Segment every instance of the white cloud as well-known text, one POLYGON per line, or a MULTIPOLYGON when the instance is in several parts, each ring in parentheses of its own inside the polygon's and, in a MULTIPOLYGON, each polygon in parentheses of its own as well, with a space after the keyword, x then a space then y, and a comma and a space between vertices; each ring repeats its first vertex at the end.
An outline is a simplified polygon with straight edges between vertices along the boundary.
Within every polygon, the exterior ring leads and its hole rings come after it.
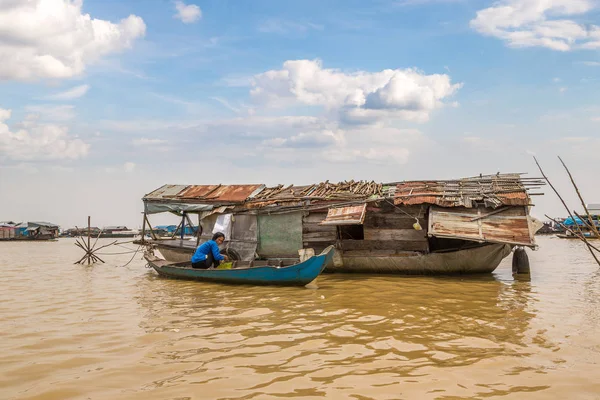
POLYGON ((167 143, 167 140, 155 138, 138 138, 132 140, 132 144, 135 146, 155 146, 165 144, 167 143))
POLYGON ((177 11, 174 17, 181 20, 185 24, 192 23, 197 21, 201 18, 202 14, 201 9, 197 5, 191 4, 187 5, 182 1, 175 1, 175 7, 177 11))
POLYGON ((68 134, 68 128, 66 127, 54 124, 41 124, 34 120, 27 120, 21 123, 21 127, 13 132, 9 127, 6 122, 11 117, 11 110, 0 109, 0 160, 5 159, 17 161, 34 161, 47 160, 78 159, 86 156, 89 151, 90 145, 77 138, 70 137, 68 134))
POLYGON ((70 1, 58 0, 11 1, 0 8, 0 80, 31 80, 41 78, 66 78, 82 74, 87 65, 106 55, 131 47, 136 39, 145 35, 146 26, 140 17, 131 15, 117 23, 93 18, 88 14, 82 14, 82 0, 70 1))
POLYGON ((126 171, 124 172, 133 172, 136 166, 136 164, 132 162, 127 162, 123 165, 123 169, 126 171))
POLYGON ((374 73, 361 71, 352 73, 345 73, 338 70, 322 68, 320 60, 295 60, 284 62, 282 70, 271 70, 255 76, 251 93, 255 98, 275 106, 289 105, 295 103, 324 107, 330 110, 337 110, 345 114, 348 120, 361 119, 377 120, 385 117, 419 121, 426 121, 433 110, 443 105, 443 100, 453 95, 463 84, 452 84, 449 76, 445 74, 426 75, 417 69, 393 70, 389 69, 374 73))
POLYGON ((223 106, 236 113, 238 113, 241 111, 239 107, 236 107, 230 104, 226 99, 219 97, 218 97, 215 96, 210 98, 218 102, 223 105, 223 106))
POLYGON ((587 66, 598 67, 600 66, 600 62, 594 61, 585 61, 580 63, 587 66))
POLYGON ((29 118, 36 118, 43 119, 49 121, 67 121, 75 118, 75 107, 72 105, 52 105, 42 104, 40 105, 34 105, 26 106, 25 109, 29 114, 30 112, 29 118))
POLYGON ((333 162, 343 163, 354 162, 367 162, 371 164, 406 164, 409 158, 410 152, 407 148, 367 148, 365 149, 332 149, 324 152, 324 156, 329 160, 333 162))
POLYGON ((573 20, 564 18, 585 14, 594 8, 594 0, 500 0, 491 7, 478 11, 476 17, 470 23, 472 28, 485 35, 492 36, 502 39, 511 47, 528 47, 537 46, 544 47, 559 51, 568 51, 575 48, 600 48, 600 26, 580 24, 573 20))
POLYGON ((300 132, 287 138, 278 137, 265 140, 261 144, 265 146, 297 148, 324 148, 326 147, 345 144, 344 132, 341 130, 325 130, 319 131, 300 132))
POLYGON ((82 97, 87 93, 90 88, 90 85, 84 84, 85 85, 80 85, 72 88, 63 92, 45 97, 50 100, 70 100, 82 97))
POLYGON ((566 87, 560 87, 559 90, 560 93, 564 93, 569 89, 566 87))

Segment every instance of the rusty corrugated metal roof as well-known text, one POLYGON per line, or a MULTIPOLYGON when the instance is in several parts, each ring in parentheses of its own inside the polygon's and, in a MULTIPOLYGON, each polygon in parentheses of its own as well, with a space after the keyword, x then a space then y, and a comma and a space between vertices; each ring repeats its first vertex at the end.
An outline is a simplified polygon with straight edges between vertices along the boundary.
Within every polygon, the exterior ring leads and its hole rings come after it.
POLYGON ((460 208, 446 209, 433 206, 430 211, 428 235, 437 237, 452 238, 485 242, 502 243, 535 247, 534 234, 530 228, 526 207, 508 207, 489 212, 489 208, 460 208))
POLYGON ((188 186, 176 185, 166 185, 145 196, 143 200, 165 200, 200 201, 209 203, 218 202, 225 202, 238 203, 243 202, 260 189, 265 186, 257 183, 250 185, 192 185, 188 186))
POLYGON ((186 187, 186 189, 182 191, 178 196, 185 199, 191 199, 200 198, 204 197, 212 192, 216 189, 222 185, 191 185, 186 187))
POLYGON ((333 208, 329 208, 327 216, 319 225, 359 225, 363 224, 365 216, 367 203, 355 206, 339 207, 333 208))
POLYGON ((494 175, 450 181, 416 181, 404 182, 397 185, 394 197, 394 204, 401 205, 435 204, 444 207, 462 207, 471 208, 481 203, 487 207, 496 208, 503 205, 530 205, 530 198, 518 175, 494 175))

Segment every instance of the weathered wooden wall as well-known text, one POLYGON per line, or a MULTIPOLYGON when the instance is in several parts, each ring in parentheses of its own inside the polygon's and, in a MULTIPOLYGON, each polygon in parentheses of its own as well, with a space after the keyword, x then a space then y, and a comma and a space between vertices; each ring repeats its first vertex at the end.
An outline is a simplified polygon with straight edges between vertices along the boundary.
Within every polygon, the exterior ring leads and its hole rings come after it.
POLYGON ((327 211, 323 212, 313 212, 305 214, 303 218, 302 235, 304 248, 313 248, 316 254, 318 254, 328 246, 335 243, 337 239, 337 227, 330 225, 327 226, 319 225, 327 216, 327 211))
MULTIPOLYGON (((363 226, 364 234, 364 240, 344 240, 338 241, 345 256, 370 254, 376 256, 396 255, 405 252, 428 252, 427 227, 427 221, 424 210, 419 206, 393 207, 385 205, 381 207, 368 207, 363 226), (412 227, 416 220, 411 216, 420 216, 419 222, 423 230, 417 231, 412 227), (400 211, 400 207, 404 212, 400 211)), ((314 248, 317 253, 338 240, 337 227, 318 225, 327 216, 326 212, 313 212, 303 217, 303 243, 304 247, 314 248)))

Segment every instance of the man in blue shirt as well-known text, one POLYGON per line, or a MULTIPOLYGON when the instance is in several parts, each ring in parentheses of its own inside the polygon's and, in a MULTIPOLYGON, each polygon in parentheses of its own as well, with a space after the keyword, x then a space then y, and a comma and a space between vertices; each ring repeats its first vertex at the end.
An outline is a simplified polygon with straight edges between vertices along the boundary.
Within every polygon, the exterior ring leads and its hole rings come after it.
POLYGON ((207 269, 213 266, 216 268, 222 260, 228 260, 228 257, 220 254, 219 246, 224 242, 225 238, 224 233, 218 232, 213 235, 212 240, 211 240, 204 243, 197 248, 191 259, 192 264, 192 268, 207 269))

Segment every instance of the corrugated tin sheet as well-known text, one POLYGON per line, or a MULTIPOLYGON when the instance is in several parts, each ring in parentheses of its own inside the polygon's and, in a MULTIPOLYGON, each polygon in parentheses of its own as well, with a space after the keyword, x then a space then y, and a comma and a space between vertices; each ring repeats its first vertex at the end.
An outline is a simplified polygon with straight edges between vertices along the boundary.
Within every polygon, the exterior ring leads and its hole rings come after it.
POLYGON ((326 219, 321 222, 320 225, 359 225, 363 224, 365 216, 367 204, 365 204, 354 206, 331 208, 328 211, 326 219))
POLYGON ((194 200, 212 202, 229 202, 236 203, 243 202, 265 185, 257 184, 251 185, 192 185, 188 186, 180 185, 165 185, 145 196, 144 200, 148 201, 159 200, 172 200, 185 201, 194 200))
POLYGON ((198 198, 203 198, 207 195, 212 193, 222 185, 192 185, 187 187, 180 193, 179 193, 178 197, 183 198, 191 199, 198 198))
POLYGON ((519 175, 502 175, 484 176, 451 181, 416 181, 404 182, 397 185, 394 197, 394 204, 398 205, 402 204, 407 205, 432 204, 444 207, 463 207, 470 208, 482 205, 492 208, 496 208, 505 205, 530 205, 530 199, 526 189, 518 176, 519 175))
POLYGON ((242 202, 246 200, 250 195, 263 185, 257 184, 252 185, 224 185, 219 187, 209 194, 204 197, 208 200, 219 201, 223 201, 242 202))
POLYGON ((182 191, 188 187, 187 185, 170 185, 166 184, 143 197, 144 199, 153 200, 157 200, 164 199, 173 198, 182 191))
POLYGON ((488 208, 465 208, 445 209, 434 206, 430 210, 428 235, 437 237, 463 239, 483 242, 502 243, 535 247, 534 234, 527 212, 526 207, 511 207, 492 211, 488 208))

